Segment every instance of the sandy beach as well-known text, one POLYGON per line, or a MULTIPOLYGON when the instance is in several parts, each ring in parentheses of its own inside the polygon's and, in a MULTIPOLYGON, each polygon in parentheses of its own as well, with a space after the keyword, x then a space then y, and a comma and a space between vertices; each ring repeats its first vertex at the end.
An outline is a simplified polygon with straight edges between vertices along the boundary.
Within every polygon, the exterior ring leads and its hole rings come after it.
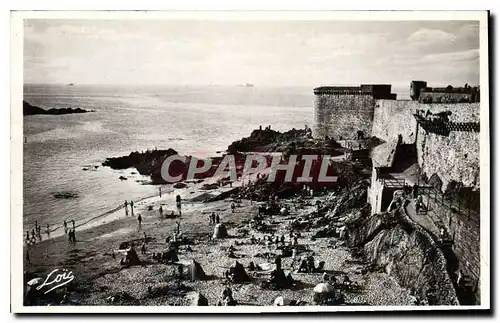
MULTIPOLYGON (((231 284, 224 280, 224 272, 237 261, 247 267, 251 261, 257 264, 274 263, 274 257, 281 253, 274 244, 246 244, 252 234, 256 239, 264 238, 264 234, 248 227, 247 222, 258 213, 258 203, 243 199, 237 206, 234 213, 230 212, 232 199, 228 199, 205 203, 198 200, 207 193, 194 185, 186 188, 173 190, 169 193, 135 202, 133 217, 122 208, 100 219, 98 225, 78 228, 76 234, 77 243, 70 243, 65 236, 58 236, 28 247, 31 264, 24 263, 24 270, 31 277, 44 277, 55 269, 65 269, 72 272, 75 278, 72 283, 58 291, 67 295, 66 305, 117 305, 110 302, 110 298, 124 292, 132 298, 119 301, 121 305, 189 305, 193 294, 199 292, 207 298, 210 305, 216 305, 224 288, 228 286, 232 289, 234 298, 241 305, 272 305, 277 296, 313 304, 313 287, 323 282, 322 273, 297 273, 291 269, 291 257, 282 259, 285 273, 291 272, 298 285, 284 290, 264 290, 260 283, 269 278, 269 271, 247 271, 252 278, 249 283, 231 284), (158 263, 153 258, 153 253, 166 251, 167 246, 165 238, 173 235, 179 221, 181 236, 186 237, 193 242, 189 247, 181 246, 178 252, 179 263, 187 264, 193 259, 200 263, 208 279, 197 281, 183 280, 179 282, 176 265, 158 263), (119 261, 123 256, 123 251, 118 250, 120 244, 125 241, 134 243, 142 265, 122 268, 119 261), (228 228, 229 238, 212 240, 214 226, 209 223, 209 215, 213 212, 219 214, 221 221, 228 228), (175 209, 174 198, 177 193, 183 197, 182 216, 174 219, 161 218, 158 209, 161 205, 166 215, 175 209), (140 246, 145 233, 148 241, 145 254, 140 254, 140 246), (228 256, 227 249, 234 246, 234 258, 228 256), (142 224, 139 228, 137 214, 142 216, 142 224)), ((386 273, 372 272, 361 274, 364 263, 353 256, 348 247, 336 246, 336 238, 325 238, 311 239, 313 232, 303 230, 297 243, 313 254, 317 260, 325 261, 324 272, 339 276, 346 275, 363 288, 359 291, 346 292, 346 303, 354 305, 400 305, 411 304, 414 300, 408 291, 398 285, 397 281, 386 273)), ((292 210, 288 216, 274 215, 265 219, 275 230, 275 236, 285 235, 287 244, 291 243, 288 226, 291 220, 313 211, 317 200, 323 201, 327 195, 321 195, 307 200, 305 205, 292 210)), ((242 183, 235 183, 232 188, 228 187, 215 190, 212 196, 234 189, 242 183)), ((293 200, 282 200, 282 205, 294 205, 293 200)))

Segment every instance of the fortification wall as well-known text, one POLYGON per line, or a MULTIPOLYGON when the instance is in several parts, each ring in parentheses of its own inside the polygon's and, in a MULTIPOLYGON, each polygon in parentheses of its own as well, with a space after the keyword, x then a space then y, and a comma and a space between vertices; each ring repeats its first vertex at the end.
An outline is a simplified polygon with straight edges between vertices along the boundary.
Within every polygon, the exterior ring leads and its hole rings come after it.
MULTIPOLYGON (((472 277, 474 285, 479 284, 480 272, 480 213, 472 211, 470 212, 466 205, 467 201, 462 201, 464 205, 459 208, 456 204, 452 207, 453 211, 451 211, 449 202, 438 199, 429 199, 424 196, 424 203, 429 205, 429 216, 436 222, 440 221, 446 226, 450 235, 454 238, 453 251, 458 260, 458 268, 467 276, 472 277)), ((479 293, 475 296, 479 299, 479 293)))
POLYGON ((479 189, 479 159, 480 153, 479 132, 469 131, 460 131, 458 126, 450 132, 448 136, 427 132, 421 127, 417 127, 417 123, 413 115, 417 110, 428 111, 434 114, 450 110, 449 122, 454 123, 479 123, 480 114, 479 103, 435 104, 425 104, 411 101, 377 100, 375 104, 372 135, 386 141, 391 141, 401 135, 404 144, 417 143, 417 150, 418 162, 424 174, 429 178, 436 173, 443 182, 443 191, 451 181, 461 182, 463 185, 479 189))
POLYGON ((357 131, 363 131, 365 137, 369 137, 372 131, 374 108, 375 100, 372 95, 363 93, 355 94, 330 94, 315 94, 314 115, 315 124, 313 130, 313 136, 319 138, 327 136, 336 140, 342 139, 357 139, 357 131))
MULTIPOLYGON (((451 131, 448 136, 427 132, 419 126, 416 143, 418 163, 423 173, 429 178, 436 173, 443 182, 442 191, 446 190, 448 184, 452 181, 460 182, 465 186, 479 189, 480 185, 479 170, 480 153, 479 136, 479 132, 467 131, 451 131)), ((421 104, 421 109, 426 111, 428 110, 434 114, 445 111, 451 111, 452 113, 449 118, 449 122, 479 122, 479 103, 462 103, 460 104, 421 104)))
POLYGON ((467 102, 472 102, 477 101, 477 93, 461 93, 457 92, 453 93, 441 92, 430 92, 424 91, 420 93, 419 100, 421 102, 427 102, 431 103, 432 102, 437 103, 444 102, 442 103, 451 102, 460 102, 463 100, 467 102))
POLYGON ((385 141, 397 139, 399 134, 402 135, 403 143, 406 144, 410 144, 415 142, 416 134, 416 121, 413 115, 417 109, 421 108, 421 104, 416 101, 404 100, 377 100, 375 104, 372 136, 375 136, 385 141))

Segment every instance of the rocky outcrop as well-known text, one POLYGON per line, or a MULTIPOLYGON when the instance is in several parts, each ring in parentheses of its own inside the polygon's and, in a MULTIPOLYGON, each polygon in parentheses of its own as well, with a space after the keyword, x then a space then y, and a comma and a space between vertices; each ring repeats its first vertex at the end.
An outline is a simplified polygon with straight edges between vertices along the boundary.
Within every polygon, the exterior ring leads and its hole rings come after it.
POLYGON ((378 267, 384 268, 387 273, 395 277, 401 285, 409 289, 412 293, 422 304, 435 305, 460 305, 451 279, 447 271, 447 265, 443 253, 428 234, 404 214, 404 208, 400 208, 391 213, 382 213, 363 218, 347 225, 348 233, 348 244, 362 249, 367 260, 378 267))
POLYGON ((104 166, 108 166, 114 169, 119 169, 136 168, 140 174, 145 175, 151 175, 152 171, 153 171, 152 167, 156 164, 161 164, 166 157, 177 154, 176 150, 170 149, 164 150, 148 150, 144 152, 131 152, 128 156, 114 157, 108 158, 101 164, 104 166))
POLYGON ((249 137, 245 137, 230 144, 227 150, 228 153, 245 152, 282 152, 289 155, 292 154, 328 154, 332 156, 343 154, 335 148, 340 148, 339 144, 333 140, 327 139, 312 139, 310 129, 292 129, 285 132, 280 132, 267 128, 263 130, 259 129, 253 130, 249 137))
MULTIPOLYGON (((173 149, 170 148, 165 150, 149 150, 141 152, 133 152, 126 156, 107 158, 102 165, 110 167, 117 170, 132 168, 136 168, 141 175, 150 176, 153 184, 165 184, 169 183, 163 177, 161 171, 164 160, 169 156, 179 154, 173 149)), ((181 176, 181 180, 186 180, 191 160, 196 157, 190 156, 186 156, 185 162, 177 160, 173 161, 169 166, 169 172, 172 177, 181 176)), ((194 179, 198 180, 214 176, 224 156, 210 158, 211 166, 207 171, 195 174, 194 179)), ((246 158, 245 155, 238 154, 234 156, 237 168, 236 172, 238 176, 241 176, 246 158)), ((197 160, 199 166, 203 166, 204 160, 197 160)), ((271 158, 266 155, 267 164, 270 165, 271 158)), ((184 183, 178 185, 187 186, 184 183)))
POLYGON ((23 114, 24 116, 31 115, 55 115, 72 114, 92 112, 94 112, 79 108, 74 109, 72 108, 63 108, 57 109, 53 108, 48 110, 43 109, 39 107, 31 105, 31 104, 25 101, 23 101, 23 114))

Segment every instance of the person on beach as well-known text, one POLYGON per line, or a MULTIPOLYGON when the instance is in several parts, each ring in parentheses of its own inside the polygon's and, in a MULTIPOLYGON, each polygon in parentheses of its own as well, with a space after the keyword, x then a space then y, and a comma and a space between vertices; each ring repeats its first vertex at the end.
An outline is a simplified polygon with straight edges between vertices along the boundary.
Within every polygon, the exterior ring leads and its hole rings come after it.
POLYGON ((177 209, 179 213, 179 216, 181 216, 181 197, 178 193, 178 195, 176 195, 176 203, 177 209))
POLYGON ((131 214, 133 217, 134 213, 134 205, 133 201, 130 201, 131 214))
POLYGON ((216 214, 215 219, 215 223, 218 224, 220 223, 220 218, 218 214, 216 214))
POLYGON ((137 221, 138 219, 138 230, 139 232, 142 228, 142 218, 141 214, 138 214, 137 221))
POLYGON ((30 240, 29 231, 26 231, 26 239, 25 240, 28 245, 30 242, 30 240))
POLYGON ((36 230, 32 229, 31 234, 31 243, 36 243, 36 238, 35 231, 36 230))
POLYGON ((146 242, 144 239, 141 246, 141 254, 145 254, 146 252, 146 242))
POLYGON ((215 224, 216 222, 216 216, 215 212, 212 212, 211 217, 211 224, 215 224))
POLYGON ((35 221, 35 227, 36 235, 40 241, 42 240, 41 233, 41 227, 39 226, 37 221, 35 221))
POLYGON ((160 206, 159 208, 160 218, 164 217, 163 216, 163 209, 161 205, 160 206))
POLYGON ((66 235, 68 230, 68 229, 66 220, 64 220, 63 224, 64 226, 64 231, 66 235))
POLYGON ((162 196, 161 187, 159 187, 159 196, 161 199, 162 196))
POLYGON ((46 226, 46 232, 48 237, 50 237, 50 227, 48 223, 46 226))
POLYGON ((68 237, 69 242, 72 243, 76 242, 75 234, 75 230, 73 229, 72 228, 69 232, 68 237))
POLYGON ((235 210, 235 206, 234 201, 231 205, 231 210, 233 214, 235 210))
POLYGON ((72 220, 72 228, 74 232, 75 229, 75 220, 72 220))
POLYGON ((177 229, 177 234, 180 234, 180 221, 176 221, 177 229))
POLYGON ((29 253, 28 249, 26 252, 26 262, 27 264, 31 264, 29 253))
POLYGON ((128 207, 128 203, 125 199, 124 206, 126 210, 128 207))

